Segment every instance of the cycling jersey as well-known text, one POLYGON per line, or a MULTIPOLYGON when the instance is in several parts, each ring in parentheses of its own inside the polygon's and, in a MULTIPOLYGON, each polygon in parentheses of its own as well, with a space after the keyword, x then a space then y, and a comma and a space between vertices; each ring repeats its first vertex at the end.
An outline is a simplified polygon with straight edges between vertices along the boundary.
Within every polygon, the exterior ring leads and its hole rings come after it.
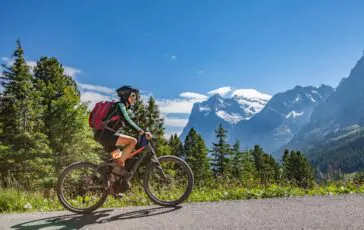
POLYGON ((143 130, 137 125, 133 122, 129 115, 127 111, 126 105, 122 102, 116 102, 110 110, 109 114, 107 115, 108 119, 109 117, 117 115, 120 116, 120 119, 116 121, 112 121, 107 124, 107 127, 112 129, 112 131, 116 131, 115 132, 126 125, 131 128, 139 132, 143 130))

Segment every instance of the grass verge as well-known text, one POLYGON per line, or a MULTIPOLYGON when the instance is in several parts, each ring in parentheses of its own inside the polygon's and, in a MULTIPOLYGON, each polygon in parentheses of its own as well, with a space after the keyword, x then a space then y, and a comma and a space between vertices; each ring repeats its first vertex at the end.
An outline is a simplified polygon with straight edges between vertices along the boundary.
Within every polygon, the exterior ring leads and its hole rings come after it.
MULTIPOLYGON (((235 187, 227 187, 220 186, 217 188, 195 188, 191 194, 187 202, 214 202, 230 200, 260 199, 264 198, 300 196, 311 195, 330 195, 356 193, 364 193, 364 185, 358 186, 351 184, 346 185, 334 184, 323 186, 316 186, 310 189, 305 189, 296 187, 272 185, 266 188, 251 188, 251 189, 234 186, 235 187)), ((38 211, 42 212, 64 210, 57 198, 55 194, 51 194, 48 198, 44 198, 42 192, 29 192, 13 189, 2 189, 0 192, 0 213, 9 213, 32 212, 38 211)), ((133 187, 123 199, 118 200, 108 197, 107 202, 101 207, 106 208, 117 208, 129 206, 143 206, 152 204, 140 187, 133 187)))

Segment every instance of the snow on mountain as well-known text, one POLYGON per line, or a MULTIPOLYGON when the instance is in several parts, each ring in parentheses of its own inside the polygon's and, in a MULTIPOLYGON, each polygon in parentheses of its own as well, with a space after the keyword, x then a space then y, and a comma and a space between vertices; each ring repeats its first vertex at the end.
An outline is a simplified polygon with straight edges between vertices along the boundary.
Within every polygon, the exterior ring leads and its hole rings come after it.
POLYGON ((298 113, 293 110, 294 111, 292 111, 288 114, 287 114, 286 118, 295 118, 304 114, 304 112, 298 113))
POLYGON ((297 86, 292 89, 274 95, 264 107, 249 120, 243 120, 239 121, 233 131, 233 138, 238 139, 243 142, 248 146, 251 147, 255 144, 259 143, 266 151, 270 152, 274 151, 283 145, 289 142, 300 129, 303 125, 309 122, 312 112, 314 107, 323 102, 333 93, 333 89, 330 87, 322 84, 320 87, 306 86, 307 87, 297 86))
POLYGON ((270 100, 272 96, 267 94, 262 93, 254 89, 236 89, 238 90, 234 90, 232 94, 232 97, 236 96, 239 98, 243 98, 256 99, 265 101, 270 100))
MULTIPOLYGON (((241 120, 247 120, 251 118, 255 114, 261 111, 269 100, 270 100, 272 96, 267 94, 262 93, 254 89, 234 89, 230 87, 223 87, 209 92, 209 94, 217 95, 221 96, 219 97, 220 103, 225 103, 224 99, 231 99, 237 102, 242 110, 240 113, 230 113, 229 111, 221 110, 216 114, 220 117, 230 123, 236 123, 241 120)), ((205 111, 208 107, 204 107, 205 111)))
POLYGON ((219 117, 231 124, 235 124, 239 122, 239 121, 244 119, 244 117, 241 117, 243 116, 237 113, 228 113, 225 111, 220 111, 222 110, 218 111, 217 110, 216 115, 219 117))
POLYGON ((238 96, 236 95, 232 98, 235 100, 240 104, 242 109, 244 110, 247 115, 248 116, 244 119, 249 119, 255 114, 261 111, 267 103, 269 100, 270 99, 254 98, 249 98, 242 96, 238 96))
POLYGON ((230 96, 228 95, 232 92, 232 88, 230 87, 223 87, 219 88, 215 90, 209 91, 208 93, 209 95, 213 95, 217 94, 223 97, 230 96))
POLYGON ((180 137, 183 140, 192 127, 204 137, 206 143, 209 144, 214 140, 214 131, 219 123, 223 124, 224 128, 230 131, 239 122, 243 120, 248 120, 263 109, 265 105, 269 100, 271 96, 252 89, 233 89, 230 87, 223 87, 208 93, 212 96, 205 101, 197 103, 195 103, 192 109, 187 126, 184 129, 180 137))

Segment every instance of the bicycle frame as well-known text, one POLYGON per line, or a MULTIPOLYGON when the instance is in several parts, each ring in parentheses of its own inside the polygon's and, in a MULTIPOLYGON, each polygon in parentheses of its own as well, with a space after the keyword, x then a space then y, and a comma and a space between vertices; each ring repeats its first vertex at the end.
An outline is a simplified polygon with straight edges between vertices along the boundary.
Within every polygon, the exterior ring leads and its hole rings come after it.
MULTIPOLYGON (((136 162, 132 167, 130 170, 126 171, 127 177, 132 178, 142 162, 145 158, 147 155, 151 155, 151 161, 157 163, 159 163, 157 157, 153 148, 150 143, 146 138, 144 135, 138 138, 138 144, 142 147, 139 147, 136 151, 132 152, 130 156, 125 160, 127 160, 140 153, 142 153, 136 162)), ((111 163, 102 163, 99 168, 109 166, 115 167, 115 163, 113 162, 111 163)), ((126 175, 122 175, 120 176, 124 176, 126 175)))

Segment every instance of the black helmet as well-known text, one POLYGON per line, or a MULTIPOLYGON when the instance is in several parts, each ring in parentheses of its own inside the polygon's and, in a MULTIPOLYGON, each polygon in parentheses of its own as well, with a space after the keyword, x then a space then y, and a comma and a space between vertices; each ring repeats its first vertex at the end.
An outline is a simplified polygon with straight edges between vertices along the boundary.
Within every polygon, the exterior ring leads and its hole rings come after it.
POLYGON ((137 93, 135 94, 139 94, 139 90, 134 88, 130 86, 124 86, 120 87, 120 88, 116 90, 117 94, 120 98, 121 99, 124 101, 126 101, 128 99, 132 92, 137 93))

